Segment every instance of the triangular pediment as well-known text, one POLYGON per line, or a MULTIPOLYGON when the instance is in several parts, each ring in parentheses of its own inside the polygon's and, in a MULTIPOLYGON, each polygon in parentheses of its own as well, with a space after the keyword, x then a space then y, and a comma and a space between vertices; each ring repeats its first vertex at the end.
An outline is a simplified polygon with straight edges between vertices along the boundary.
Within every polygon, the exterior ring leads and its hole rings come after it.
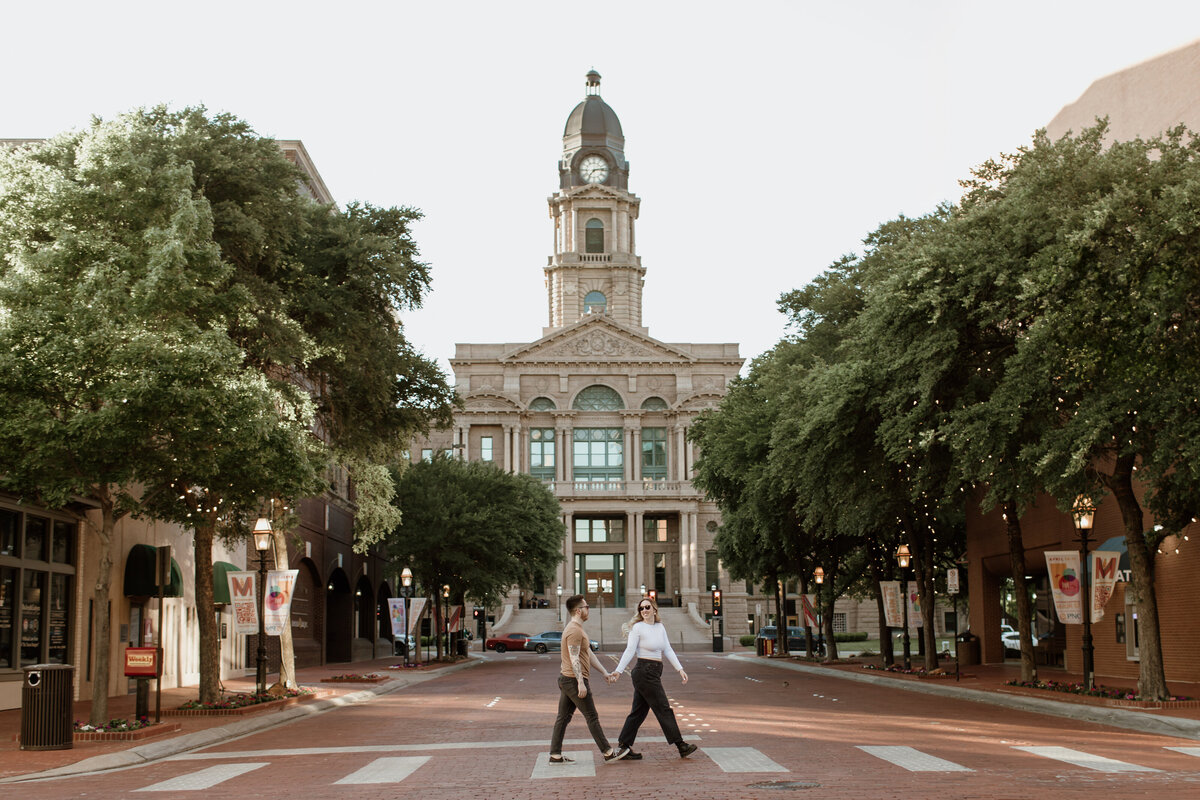
POLYGON ((506 362, 567 362, 586 361, 690 363, 694 360, 691 355, 682 350, 620 325, 601 315, 595 315, 553 332, 545 337, 515 350, 500 359, 506 362))
POLYGON ((570 188, 564 192, 564 196, 573 200, 593 198, 598 199, 619 199, 628 200, 631 196, 628 192, 602 184, 590 184, 570 188))

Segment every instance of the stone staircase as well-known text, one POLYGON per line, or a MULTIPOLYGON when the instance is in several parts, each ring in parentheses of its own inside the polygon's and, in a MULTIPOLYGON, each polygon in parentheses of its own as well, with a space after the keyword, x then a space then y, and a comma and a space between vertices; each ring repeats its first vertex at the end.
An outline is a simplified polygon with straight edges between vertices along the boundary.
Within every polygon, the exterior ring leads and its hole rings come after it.
MULTIPOLYGON (((712 640, 709 626, 700 623, 684 609, 674 608, 661 608, 660 617, 668 632, 673 648, 679 651, 696 651, 711 648, 712 640)), ((622 625, 629 622, 633 615, 632 608, 606 608, 592 607, 586 627, 592 639, 600 642, 602 651, 618 652, 624 649, 625 639, 621 630, 622 625)), ((495 626, 495 633, 521 632, 533 635, 549 630, 561 630, 564 624, 559 619, 557 609, 515 609, 510 606, 505 608, 495 626)), ((490 629, 488 635, 494 635, 490 629)))

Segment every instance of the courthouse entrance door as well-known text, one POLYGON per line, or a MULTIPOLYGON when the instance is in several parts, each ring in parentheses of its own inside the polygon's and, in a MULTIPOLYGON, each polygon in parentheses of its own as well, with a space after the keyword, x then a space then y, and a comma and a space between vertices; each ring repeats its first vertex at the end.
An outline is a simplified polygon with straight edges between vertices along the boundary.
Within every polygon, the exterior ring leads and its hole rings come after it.
POLYGON ((580 593, 584 595, 590 607, 595 610, 602 608, 624 607, 625 576, 624 571, 624 556, 620 554, 576 554, 576 575, 580 593))

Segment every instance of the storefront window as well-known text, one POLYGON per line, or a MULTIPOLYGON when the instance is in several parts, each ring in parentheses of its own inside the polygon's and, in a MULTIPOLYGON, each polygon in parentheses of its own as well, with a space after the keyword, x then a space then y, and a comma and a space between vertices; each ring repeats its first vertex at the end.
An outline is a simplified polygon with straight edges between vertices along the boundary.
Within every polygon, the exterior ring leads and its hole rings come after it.
POLYGON ((77 525, 67 520, 54 520, 47 515, 29 514, 14 508, 0 508, 0 671, 42 663, 66 664, 69 658, 75 569, 77 525))

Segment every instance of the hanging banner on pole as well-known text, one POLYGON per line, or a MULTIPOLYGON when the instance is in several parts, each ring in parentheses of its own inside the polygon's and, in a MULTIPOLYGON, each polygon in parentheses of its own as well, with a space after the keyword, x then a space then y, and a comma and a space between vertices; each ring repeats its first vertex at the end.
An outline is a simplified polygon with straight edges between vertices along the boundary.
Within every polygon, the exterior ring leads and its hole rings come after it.
POLYGON ((257 574, 252 571, 226 572, 233 615, 234 633, 239 635, 244 634, 258 634, 257 583, 257 574))
POLYGON ((804 620, 804 626, 809 627, 816 627, 818 623, 815 611, 816 598, 816 594, 803 594, 802 601, 804 620))
POLYGON ((1083 611, 1082 584, 1079 579, 1080 565, 1079 553, 1075 551, 1046 551, 1045 555, 1055 607, 1059 620, 1066 624, 1083 624, 1083 611))
POLYGON ((393 636, 401 636, 404 628, 405 610, 406 601, 405 598, 388 598, 389 614, 389 619, 393 636))
POLYGON ((956 595, 960 593, 959 572, 958 568, 950 568, 946 570, 947 590, 947 594, 956 595))
POLYGON ((450 610, 449 623, 449 632, 454 633, 458 632, 461 628, 462 618, 464 607, 460 605, 456 606, 452 606, 450 610))
POLYGON ((411 603, 410 614, 408 624, 408 633, 412 634, 415 628, 417 628, 427 603, 427 598, 412 598, 411 603))
POLYGON ((899 581, 881 581, 880 586, 883 602, 885 617, 885 626, 892 628, 899 628, 903 626, 900 585, 899 581))
POLYGON ((271 636, 279 636, 288 623, 294 590, 299 570, 272 570, 267 573, 266 590, 264 601, 265 633, 271 636))
POLYGON ((908 583, 907 590, 908 594, 907 601, 909 604, 909 613, 908 611, 910 625, 919 628, 923 628, 923 620, 919 595, 915 581, 908 583))
POLYGON ((1092 551, 1089 555, 1089 559, 1091 582, 1091 618, 1093 622, 1097 622, 1103 618, 1105 606, 1112 595, 1117 580, 1119 559, 1121 554, 1115 551, 1092 551))

